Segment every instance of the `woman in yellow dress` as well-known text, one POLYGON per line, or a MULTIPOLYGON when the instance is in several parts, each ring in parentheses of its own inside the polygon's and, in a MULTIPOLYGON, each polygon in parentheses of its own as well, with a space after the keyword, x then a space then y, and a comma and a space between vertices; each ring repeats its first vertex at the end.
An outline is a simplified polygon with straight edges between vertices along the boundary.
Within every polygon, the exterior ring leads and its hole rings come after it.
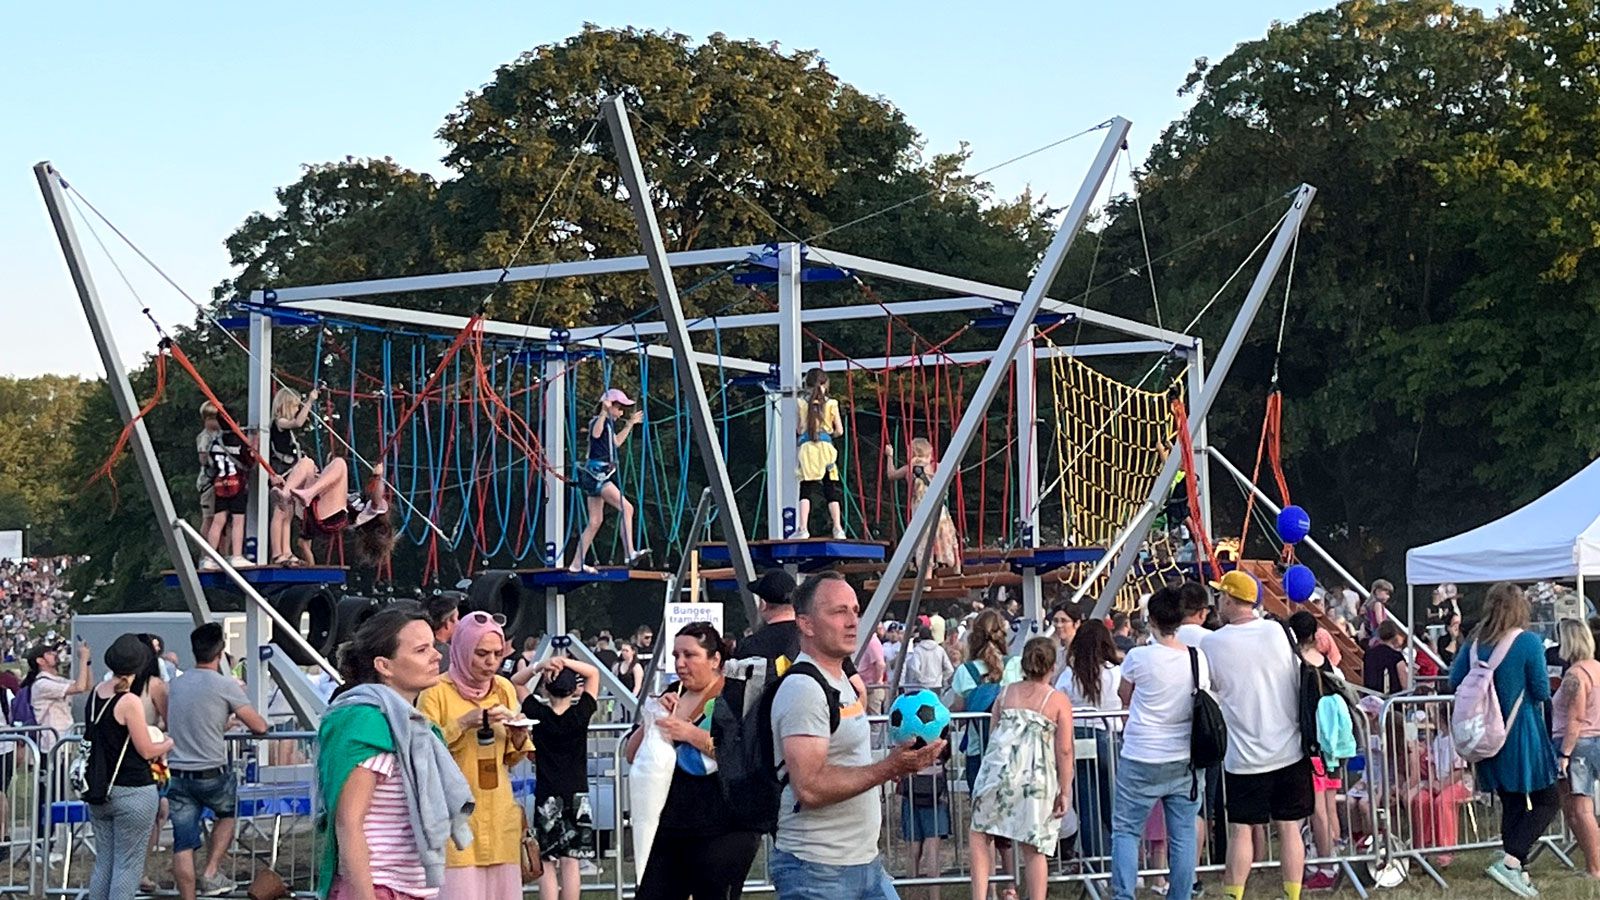
POLYGON ((520 900, 523 896, 520 862, 523 822, 521 809, 513 795, 509 766, 523 759, 530 749, 527 726, 517 727, 507 723, 521 719, 516 690, 508 680, 496 674, 507 647, 502 626, 490 614, 479 611, 461 617, 450 642, 450 667, 437 684, 423 691, 418 702, 419 712, 438 726, 451 754, 469 782, 476 805, 469 822, 475 839, 464 851, 449 845, 441 897, 470 897, 485 900, 520 900))
POLYGON ((833 539, 843 539, 845 534, 842 524, 842 485, 838 469, 838 451, 834 442, 844 434, 838 400, 828 397, 828 380, 825 372, 819 368, 808 371, 805 381, 806 397, 798 398, 799 416, 797 423, 800 493, 796 538, 808 538, 812 502, 826 503, 830 516, 833 539))

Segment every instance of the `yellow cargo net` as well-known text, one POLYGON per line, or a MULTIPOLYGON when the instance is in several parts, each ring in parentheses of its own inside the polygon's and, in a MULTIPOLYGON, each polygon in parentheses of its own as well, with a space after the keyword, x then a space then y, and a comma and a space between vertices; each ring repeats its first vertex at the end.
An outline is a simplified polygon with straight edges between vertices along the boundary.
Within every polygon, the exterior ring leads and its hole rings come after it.
MULTIPOLYGON (((1060 537, 1065 545, 1108 547, 1150 493, 1176 435, 1167 387, 1184 385, 1183 371, 1151 374, 1142 386, 1130 385, 1102 373, 1074 356, 1055 356, 1052 361, 1052 415, 1040 411, 1046 429, 1054 425, 1055 470, 1045 484, 1055 483, 1060 537)), ((1167 576, 1181 574, 1180 563, 1188 561, 1185 547, 1175 546, 1163 529, 1154 529, 1116 601, 1116 609, 1134 610, 1141 596, 1160 586, 1167 576)), ((1069 579, 1087 574, 1089 566, 1081 566, 1069 579)), ((1088 596, 1096 596, 1100 586, 1095 584, 1088 596)))

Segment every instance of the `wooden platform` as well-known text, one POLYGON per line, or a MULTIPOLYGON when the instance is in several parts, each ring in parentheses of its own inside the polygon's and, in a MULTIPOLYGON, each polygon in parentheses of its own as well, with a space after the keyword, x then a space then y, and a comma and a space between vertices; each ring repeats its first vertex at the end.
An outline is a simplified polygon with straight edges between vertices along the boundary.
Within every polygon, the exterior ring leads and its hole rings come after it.
MULTIPOLYGON (((250 566, 238 568, 238 572, 247 583, 262 588, 314 584, 346 584, 348 568, 337 566, 320 566, 250 566)), ((237 591, 238 586, 227 573, 219 569, 197 571, 202 588, 237 591)), ((170 569, 163 572, 165 586, 176 589, 179 585, 176 571, 170 569)))
POLYGON ((566 568, 541 568, 516 570, 524 586, 533 589, 561 589, 576 588, 599 583, 620 583, 634 581, 666 582, 668 576, 665 572, 635 569, 619 566, 600 567, 594 572, 574 572, 566 568))

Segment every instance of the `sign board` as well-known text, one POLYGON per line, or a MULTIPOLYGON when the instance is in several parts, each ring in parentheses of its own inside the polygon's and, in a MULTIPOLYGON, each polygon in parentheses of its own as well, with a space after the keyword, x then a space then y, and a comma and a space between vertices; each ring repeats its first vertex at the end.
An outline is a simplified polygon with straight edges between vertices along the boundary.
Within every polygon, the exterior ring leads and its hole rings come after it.
POLYGON ((23 530, 0 530, 0 560, 6 559, 15 560, 23 558, 23 530))
POLYGON ((665 626, 664 631, 656 636, 654 659, 655 668, 668 672, 671 668, 671 649, 674 637, 682 627, 695 622, 711 622, 721 634, 724 629, 723 604, 719 602, 701 603, 670 603, 666 605, 665 626))

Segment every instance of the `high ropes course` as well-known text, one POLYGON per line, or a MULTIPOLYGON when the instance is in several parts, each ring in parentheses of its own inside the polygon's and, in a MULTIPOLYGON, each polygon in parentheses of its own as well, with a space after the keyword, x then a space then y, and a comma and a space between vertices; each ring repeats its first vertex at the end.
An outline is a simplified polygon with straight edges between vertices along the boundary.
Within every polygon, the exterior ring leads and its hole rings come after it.
MULTIPOLYGON (((644 252, 634 257, 520 263, 579 161, 576 153, 510 258, 497 269, 255 289, 218 310, 184 293, 139 247, 45 162, 35 167, 127 427, 104 471, 131 445, 175 566, 169 576, 197 617, 209 611, 205 590, 245 593, 247 610, 312 624, 281 644, 299 664, 314 662, 379 601, 337 596, 351 568, 370 569, 372 580, 447 590, 465 577, 469 604, 509 615, 513 632, 565 633, 565 595, 590 584, 665 581, 665 602, 718 589, 737 592, 754 620, 748 585, 758 567, 841 568, 870 592, 862 635, 890 611, 1007 589, 1023 603, 1026 631, 1043 629, 1043 610, 1056 600, 1093 601, 1096 613, 1132 607, 1170 577, 1213 578, 1228 564, 1213 547, 1206 414, 1296 237, 1315 190, 1305 185, 1177 248, 1124 275, 1090 281, 1071 301, 1050 296, 1051 281, 1073 239, 1122 170, 1128 122, 1117 118, 1072 137, 1100 134, 1102 143, 1028 289, 1014 289, 834 250, 795 234, 757 206, 774 227, 772 243, 665 252, 625 110, 618 99, 599 110, 612 134, 644 252), (256 452, 248 474, 248 560, 224 559, 179 522, 142 421, 164 390, 170 359, 222 410, 226 431, 256 452), (293 486, 274 463, 282 397, 302 408, 297 450, 326 472, 349 470, 352 521, 316 529, 311 558, 274 566, 271 507, 293 486), (135 290, 100 232, 103 227, 166 279, 250 365, 248 397, 228 407, 135 290), (1154 264, 1273 208, 1279 217, 1196 317, 1181 329, 1164 326, 1154 264), (493 317, 506 286, 633 277, 634 298, 656 301, 622 322, 542 324, 493 317), (87 227, 156 333, 157 390, 135 399, 109 333, 74 221, 87 227), (1253 264, 1256 272, 1222 350, 1209 362, 1194 328, 1253 264), (1094 293, 1127 276, 1149 281, 1155 325, 1093 309, 1094 293), (386 525, 391 542, 371 559, 358 556, 345 538, 374 519, 386 525), (476 297, 469 315, 441 313, 437 294, 476 297), (216 566, 200 570, 186 538, 216 566), (317 612, 302 597, 332 590, 317 612)), ((621 295, 598 308, 640 306, 621 295)))

